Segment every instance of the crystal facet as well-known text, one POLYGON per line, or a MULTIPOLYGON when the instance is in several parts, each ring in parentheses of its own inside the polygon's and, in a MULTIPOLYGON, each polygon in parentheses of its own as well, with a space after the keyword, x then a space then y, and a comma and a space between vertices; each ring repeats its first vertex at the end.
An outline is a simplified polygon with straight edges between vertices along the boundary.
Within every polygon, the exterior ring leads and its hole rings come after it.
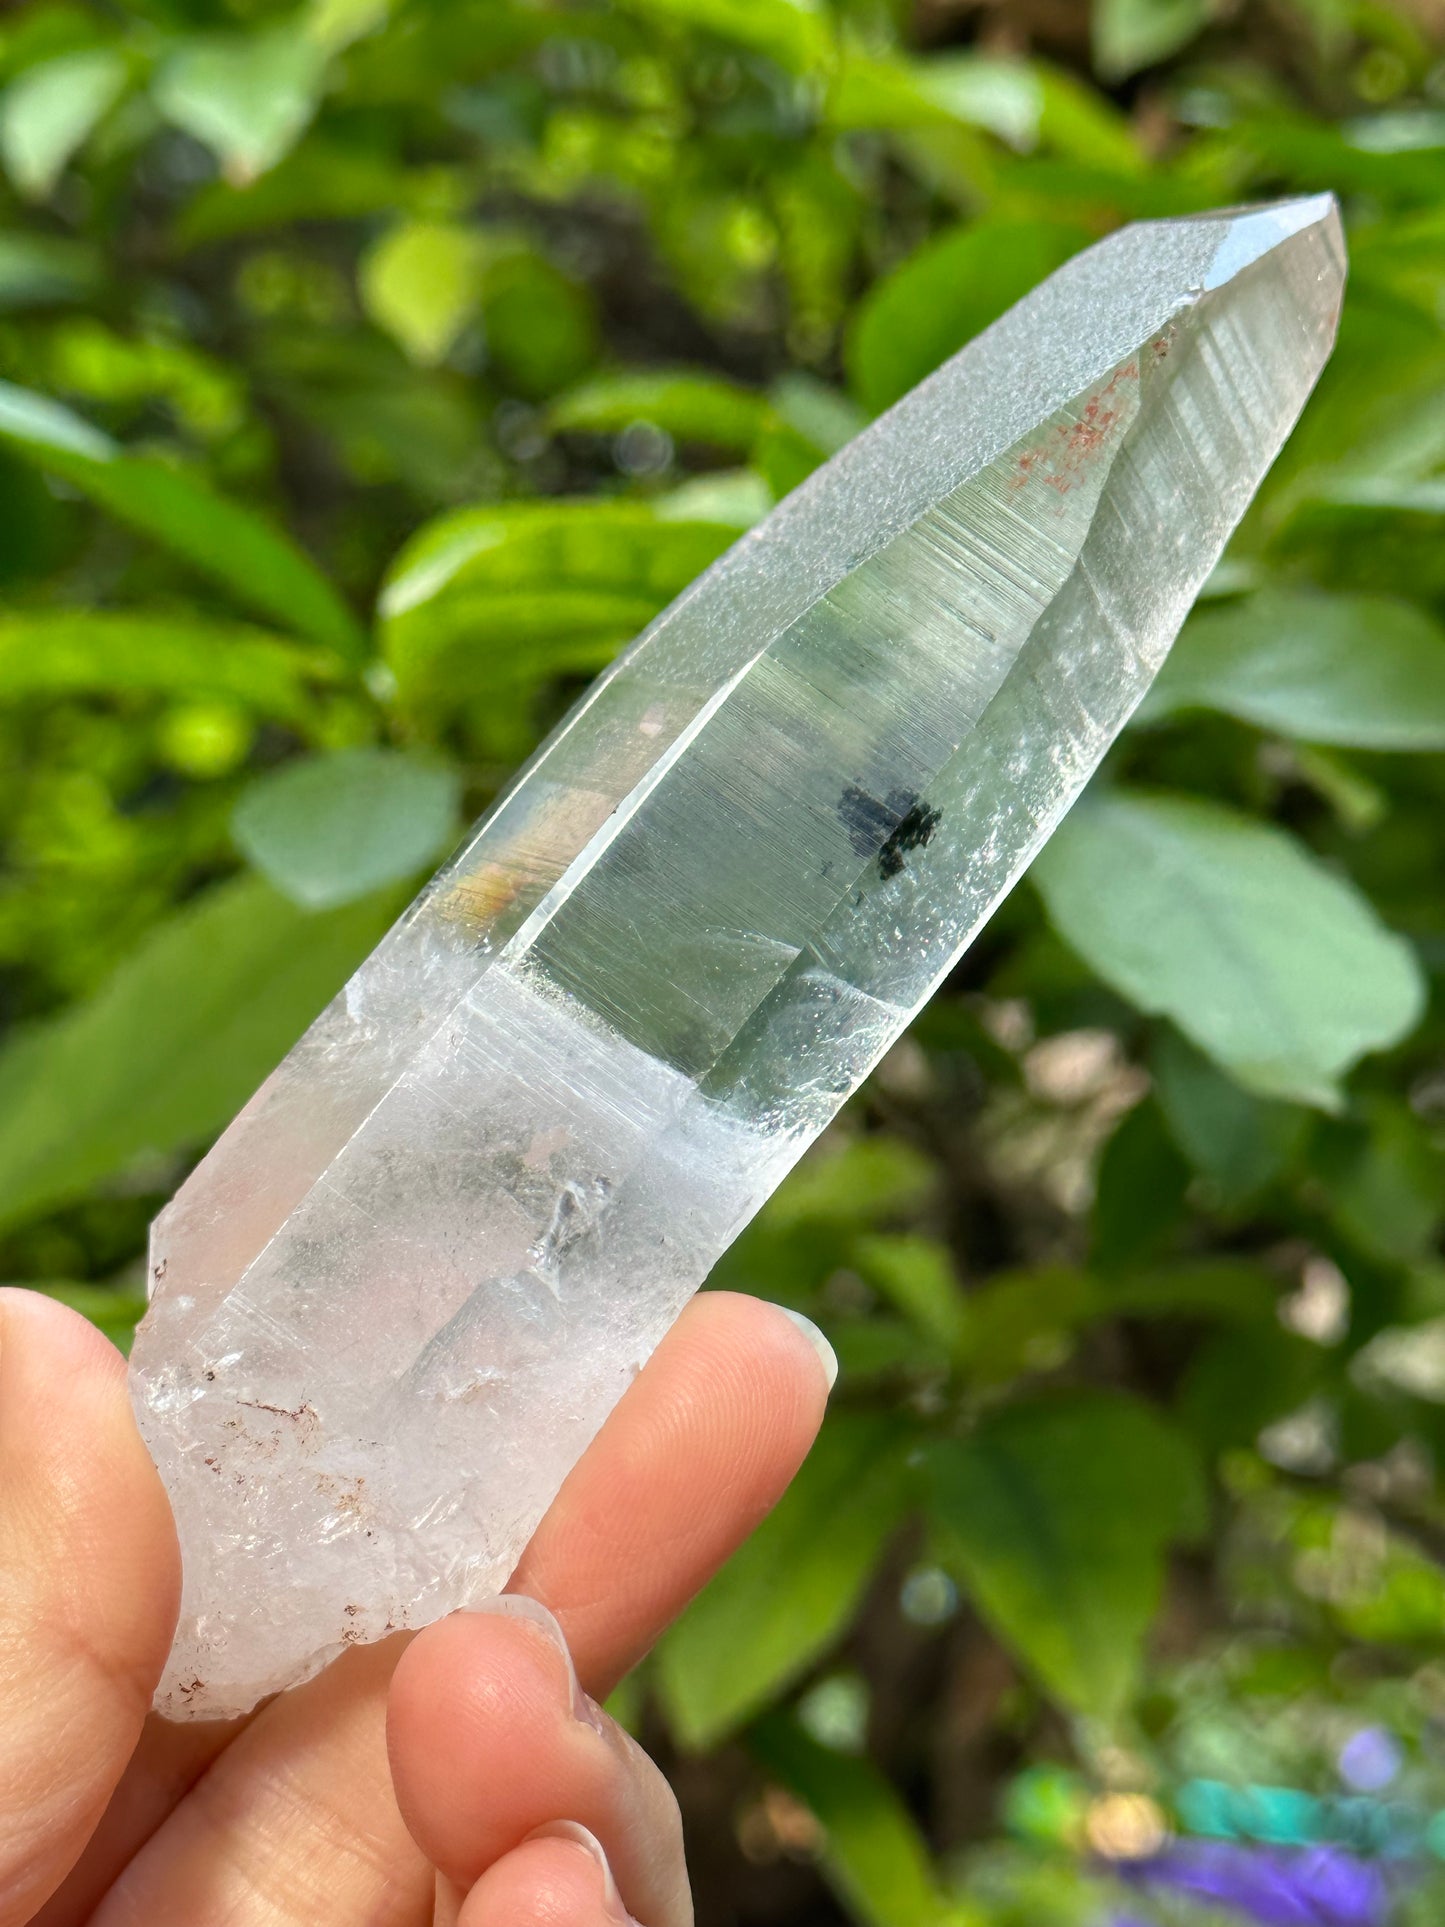
POLYGON ((152 1303, 132 1355, 134 1405, 176 1510, 185 1567, 181 1624, 157 1705, 172 1717, 224 1716, 312 1673, 347 1645, 425 1623, 500 1586, 561 1481, 710 1266, 919 1008, 1067 810, 1147 686, 1328 357, 1343 283, 1343 247, 1333 203, 1318 199, 1130 227, 1073 260, 831 461, 679 598, 597 684, 255 1097, 155 1224, 152 1303))

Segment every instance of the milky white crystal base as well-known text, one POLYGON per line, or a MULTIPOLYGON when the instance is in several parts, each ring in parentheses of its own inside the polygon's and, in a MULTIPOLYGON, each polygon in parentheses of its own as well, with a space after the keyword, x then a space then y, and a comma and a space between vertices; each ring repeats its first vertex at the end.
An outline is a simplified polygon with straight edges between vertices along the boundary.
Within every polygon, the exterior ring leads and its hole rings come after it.
POLYGON ((258 1094, 156 1223, 152 1306, 132 1354, 135 1409, 176 1508, 185 1572, 181 1625, 157 1704, 175 1718, 231 1714, 314 1671, 347 1645, 423 1624, 500 1586, 570 1467, 714 1261, 931 992, 1063 814, 1136 704, 1314 382, 1332 341, 1344 263, 1332 206, 1318 201, 1128 229, 1071 263, 819 473, 676 602, 598 685, 258 1094))

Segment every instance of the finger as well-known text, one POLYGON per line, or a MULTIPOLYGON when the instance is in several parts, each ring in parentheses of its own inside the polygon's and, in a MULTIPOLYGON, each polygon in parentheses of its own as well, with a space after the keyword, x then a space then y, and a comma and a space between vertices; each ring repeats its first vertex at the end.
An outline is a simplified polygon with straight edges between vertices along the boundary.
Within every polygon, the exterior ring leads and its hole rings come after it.
POLYGON ((118 1875, 207 1770, 215 1758, 248 1721, 173 1723, 152 1715, 146 1722, 140 1741, 101 1820, 75 1865, 31 1923, 31 1927, 83 1927, 118 1875))
MULTIPOLYGON (((512 1586, 541 1598, 563 1624, 584 1688, 602 1695, 776 1502, 805 1454, 820 1421, 831 1378, 812 1341, 774 1306, 729 1294, 708 1294, 689 1307, 564 1486, 518 1569, 512 1586)), ((586 1819, 554 1791, 544 1813, 534 1797, 533 1774, 544 1781, 556 1762, 542 1749, 502 1748, 483 1717, 505 1697, 506 1676, 494 1675, 495 1623, 461 1614, 418 1635, 399 1669, 391 1704, 391 1757, 401 1805, 427 1857, 455 1878, 472 1879, 544 1819, 586 1819), (493 1804, 503 1777, 519 1792, 519 1811, 509 1814, 493 1804), (462 1703, 474 1709, 467 1723, 456 1717, 462 1703)))
POLYGON ((197 1922, 226 1922, 228 1927, 332 1927, 418 1927, 430 1920, 434 1877, 399 1818, 385 1755, 385 1698, 401 1642, 393 1640, 351 1652, 317 1679, 275 1701, 248 1724, 121 1874, 93 1917, 92 1927, 197 1927, 197 1922))
POLYGON ((0 1289, 0 1606, 0 1927, 29 1920, 77 1859, 133 1752, 169 1647, 178 1609, 179 1565, 173 1525, 163 1490, 131 1417, 121 1355, 84 1319, 36 1293, 0 1289))
POLYGON ((677 1804, 663 1776, 631 1738, 582 1692, 558 1624, 544 1608, 515 1596, 496 1602, 496 1610, 453 1615, 402 1655, 392 1687, 393 1732, 445 1734, 445 1747, 426 1752, 404 1745, 396 1763, 398 1796, 419 1842, 443 1874, 465 1888, 541 1827, 579 1823, 601 1845, 629 1908, 652 1927, 685 1927, 691 1916, 677 1804))
MULTIPOLYGON (((273 1702, 219 1758, 121 1877, 94 1927, 161 1927, 213 1917, 236 1924, 304 1919, 309 1927, 409 1922, 424 1862, 402 1826, 387 1764, 384 1701, 396 1648, 357 1649, 320 1679, 273 1702), (171 1898, 198 1882, 211 1910, 186 1911, 171 1898), (316 1868, 331 1855, 341 1863, 336 1879, 318 1883, 316 1868)), ((566 1487, 564 1497, 580 1479, 583 1502, 605 1508, 600 1545, 615 1542, 625 1560, 642 1557, 642 1548, 626 1544, 632 1496, 596 1483, 585 1468, 605 1442, 614 1480, 625 1475, 629 1449, 617 1446, 623 1412, 636 1411, 655 1448, 703 1456, 703 1476, 716 1483, 732 1457, 737 1508, 731 1529, 716 1523, 679 1557, 685 1591, 654 1584, 641 1599, 635 1625, 601 1660, 625 1668, 624 1646, 665 1621, 780 1490, 805 1451, 825 1399, 825 1378, 803 1336, 774 1309, 726 1294, 696 1302, 640 1376, 566 1487), (676 1380, 676 1411, 669 1404, 664 1385, 676 1380), (710 1353, 719 1360, 714 1375, 705 1366, 710 1353), (776 1400, 782 1417, 761 1409, 776 1400)), ((579 1574, 583 1589, 611 1584, 599 1553, 586 1553, 579 1574)), ((667 1502, 698 1515, 714 1502, 699 1490, 667 1502)), ((554 1546, 550 1559, 561 1587, 567 1574, 554 1546)))
POLYGON ((565 1484, 524 1554, 508 1588, 543 1601, 561 1622, 586 1688, 601 1699, 776 1503, 806 1455, 821 1422, 837 1365, 821 1333, 773 1304, 733 1293, 707 1292, 693 1300, 565 1484))
POLYGON ((626 1927, 630 1919, 620 1898, 599 1843, 580 1827, 524 1843, 495 1865, 475 1884, 460 1911, 457 1927, 626 1927))

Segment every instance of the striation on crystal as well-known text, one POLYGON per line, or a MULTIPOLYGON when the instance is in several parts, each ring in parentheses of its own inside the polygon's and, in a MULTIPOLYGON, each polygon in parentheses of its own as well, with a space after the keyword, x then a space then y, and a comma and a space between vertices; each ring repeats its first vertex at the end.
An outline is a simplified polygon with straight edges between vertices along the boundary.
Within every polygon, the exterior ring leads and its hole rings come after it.
POLYGON ((846 448, 687 590, 600 680, 266 1083, 155 1223, 151 1299, 131 1360, 134 1406, 175 1508, 185 1571, 180 1627, 156 1705, 172 1718, 228 1716, 315 1672, 346 1646, 419 1625, 500 1588, 569 1469, 713 1263, 936 987, 1076 797, 1139 700, 1330 353, 1345 272, 1339 221, 1328 197, 1132 226, 1074 259, 846 448))

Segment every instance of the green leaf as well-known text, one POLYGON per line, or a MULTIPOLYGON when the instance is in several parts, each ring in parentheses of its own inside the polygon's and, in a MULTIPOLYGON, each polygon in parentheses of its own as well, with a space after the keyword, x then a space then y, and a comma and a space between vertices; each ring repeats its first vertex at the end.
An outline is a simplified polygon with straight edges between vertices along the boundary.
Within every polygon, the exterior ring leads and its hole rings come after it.
POLYGON ((378 30, 385 24, 397 6, 397 0, 307 0, 306 25, 310 36, 329 51, 339 51, 378 30))
POLYGON ((1209 1336, 1193 1352, 1179 1392, 1179 1416, 1203 1450, 1213 1454, 1233 1446, 1251 1446, 1262 1428, 1296 1410, 1317 1390, 1328 1356, 1318 1344, 1291 1333, 1275 1321, 1264 1321, 1247 1329, 1222 1331, 1209 1336))
POLYGON ((1212 708, 1263 728, 1311 742, 1389 750, 1445 749, 1445 627, 1411 604, 1373 596, 1330 596, 1274 590, 1198 614, 1185 627, 1139 713, 1142 721, 1156 721, 1185 709, 1212 708))
POLYGON ((151 91, 158 110, 167 120, 212 150, 232 184, 245 185, 281 160, 308 126, 318 102, 326 67, 325 49, 296 24, 284 23, 247 34, 206 37, 187 42, 168 58, 155 77, 151 91))
POLYGON ((246 626, 155 615, 90 611, 48 610, 0 617, 0 701, 88 693, 139 692, 234 699, 264 717, 296 723, 306 720, 312 707, 306 685, 335 673, 331 658, 310 656, 276 637, 246 626))
POLYGON ((1077 1710, 1111 1720, 1122 1712, 1136 1679, 1144 1640, 1161 1598, 1166 1547, 1198 1528, 1203 1503, 1199 1469, 1185 1440, 1153 1410, 1120 1394, 1084 1393, 1013 1406, 986 1421, 965 1441, 942 1441, 929 1452, 930 1502, 940 1556, 967 1588, 979 1609, 1054 1697, 1077 1710))
POLYGON ((90 47, 28 67, 0 97, 0 157, 17 191, 27 199, 38 201, 48 198, 66 165, 121 94, 128 76, 125 56, 110 48, 90 47))
POLYGON ((667 519, 641 504, 587 502, 517 504, 460 511, 426 526, 397 556, 381 593, 382 642, 405 702, 424 704, 446 702, 537 681, 561 671, 594 671, 636 633, 734 540, 736 531, 723 525, 667 519))
POLYGON ((770 396, 773 408, 782 423, 804 438, 821 457, 831 457, 847 445, 867 424, 867 415, 848 395, 811 375, 797 370, 779 377, 772 386, 770 396))
POLYGON ((868 1236, 859 1240, 854 1249, 856 1265, 863 1278, 940 1345, 947 1354, 956 1355, 964 1348, 968 1330, 967 1308, 952 1257, 945 1246, 935 1240, 915 1235, 868 1236))
POLYGON ((1111 174, 1139 177, 1146 169, 1144 156, 1126 117, 1095 89, 1047 63, 954 51, 912 61, 873 56, 847 48, 833 73, 825 109, 831 125, 846 128, 870 128, 925 136, 945 128, 986 130, 1018 150, 1042 146, 1111 174))
POLYGON ((1026 1271, 996 1273, 968 1295, 967 1334, 963 1364, 972 1387, 986 1389, 1001 1386, 1040 1370, 1056 1370, 1072 1349, 1072 1334, 1079 1328, 1109 1313, 1097 1280, 1085 1272, 1059 1264, 1026 1271))
MULTIPOLYGON (((1160 180, 1129 117, 1104 94, 1077 75, 1039 60, 1031 63, 1041 89, 1040 139, 1043 145, 1080 164, 1075 174, 1080 186, 1088 186, 1087 168, 1113 178, 1116 193, 1126 180, 1150 185, 1160 180)), ((1060 212, 1069 206, 1071 197, 1066 190, 1058 196, 1060 212)))
POLYGON ((1189 1170, 1165 1128, 1159 1109, 1148 1097, 1128 1112, 1109 1138, 1100 1159, 1091 1222, 1093 1262, 1111 1269, 1141 1263, 1175 1239, 1185 1223, 1189 1170))
POLYGON ((813 1814, 822 1828, 821 1858, 824 1870, 851 1918, 867 1927, 986 1927, 981 1914, 942 1891, 924 1840, 896 1793, 870 1762, 831 1751, 809 1736, 792 1717, 778 1712, 757 1723, 750 1735, 750 1748, 764 1769, 791 1790, 813 1814))
POLYGON ((0 382, 0 439, 39 467, 66 480, 117 519, 155 539, 204 574, 226 586, 240 602, 277 620, 283 627, 355 658, 365 643, 334 587, 288 538, 255 513, 217 494, 193 475, 152 458, 127 454, 109 437, 52 399, 0 382))
POLYGON ((51 398, 5 383, 0 383, 0 435, 19 449, 42 458, 76 457, 100 464, 119 458, 120 448, 107 435, 51 398))
POLYGON ((836 46, 831 21, 816 0, 624 0, 624 10, 656 22, 712 33, 763 54, 788 71, 802 73, 822 67, 830 61, 836 46))
MULTIPOLYGON (((895 1392, 902 1383, 928 1381, 933 1388, 949 1369, 949 1357, 915 1325, 874 1311, 867 1316, 840 1320, 831 1327, 829 1335, 839 1364, 839 1380, 851 1391, 871 1380, 886 1379, 895 1381, 895 1392)), ((740 1282, 752 1288, 758 1281, 756 1273, 740 1260, 737 1269, 740 1282)))
POLYGON ((547 413, 553 430, 616 434, 638 421, 650 422, 680 443, 695 443, 746 455, 771 413, 768 401, 756 392, 718 376, 683 372, 627 371, 599 375, 555 399, 547 413))
POLYGON ((393 336, 412 360, 427 367, 441 362, 480 309, 485 248, 478 231, 454 222, 415 219, 402 222, 385 232, 360 261, 359 285, 365 309, 378 326, 393 336))
POLYGON ((1093 44, 1096 69, 1104 79, 1114 83, 1168 58, 1194 39, 1211 19, 1211 0, 1093 0, 1093 44))
POLYGON ((1335 1126, 1326 1137, 1313 1166, 1328 1198, 1330 1215, 1362 1251, 1386 1262, 1420 1263, 1428 1259, 1436 1245, 1445 1213, 1445 1157, 1420 1119, 1405 1105, 1378 1095, 1368 1102, 1361 1120, 1335 1126))
POLYGON ((656 1680, 671 1726, 685 1746, 709 1748, 742 1723, 825 1653, 845 1631, 886 1541, 904 1517, 912 1493, 904 1460, 911 1434, 892 1417, 839 1413, 830 1418, 783 1501, 665 1635, 656 1654, 656 1680))
POLYGON ((753 468, 740 468, 703 473, 652 499, 652 508, 660 519, 709 522, 741 532, 756 525, 770 511, 775 499, 764 478, 753 468))
POLYGON ((1033 147, 1039 136, 1043 112, 1043 88, 1031 63, 968 52, 954 52, 912 64, 912 72, 921 91, 956 120, 988 130, 1019 149, 1033 147))
POLYGON ((890 405, 999 316, 1090 239, 1084 230, 1056 222, 990 219, 946 233, 925 244, 868 292, 856 312, 845 347, 851 389, 865 408, 875 413, 890 405))
POLYGON ((94 997, 19 1035, 0 1054, 0 1223, 12 1223, 78 1197, 146 1157, 164 1156, 200 1144, 227 1122, 383 933, 400 904, 394 893, 319 915, 305 915, 258 878, 244 877, 217 886, 160 925, 94 997))
POLYGON ((816 379, 797 372, 779 379, 772 388, 772 410, 762 423, 753 451, 753 466, 763 474, 774 500, 781 499, 857 434, 866 423, 866 415, 853 401, 816 379))
POLYGON ((1229 1210, 1254 1197, 1280 1175, 1301 1144, 1308 1114, 1298 1107, 1259 1098, 1219 1071, 1171 1026, 1165 1026, 1157 1038, 1150 1058, 1156 1097, 1173 1138, 1193 1167, 1213 1184, 1220 1205, 1229 1210))
POLYGON ((1280 1278, 1261 1262, 1226 1257, 1202 1258, 1110 1276, 1096 1281, 1098 1313, 1142 1318, 1189 1317, 1237 1324, 1274 1323, 1280 1296, 1280 1278))
POLYGON ((571 503, 530 502, 463 509, 429 522, 406 544, 389 568, 377 605, 383 621, 391 625, 470 583, 513 590, 538 587, 550 571, 636 585, 655 580, 656 568, 650 545, 655 534, 670 539, 670 529, 658 529, 656 516, 644 505, 598 502, 571 503), (607 566, 619 543, 629 550, 620 567, 607 566))
POLYGON ((83 302, 93 297, 102 276, 101 256, 89 244, 61 236, 0 232, 0 312, 83 302))
POLYGON ((542 400, 578 381, 596 359, 599 342, 597 318, 589 289, 531 248, 503 247, 488 267, 483 300, 483 321, 489 370, 511 390, 532 400, 542 400))
POLYGON ((451 766, 382 748, 361 746, 285 765, 252 781, 239 800, 232 816, 232 834, 239 849, 273 885, 303 909, 325 909, 353 901, 386 884, 406 879, 440 856, 456 835, 461 779, 451 766))
POLYGON ((19 584, 36 582, 58 566, 69 547, 67 538, 73 526, 70 505, 59 501, 43 476, 8 450, 0 446, 0 588, 11 597, 19 584))
POLYGON ((451 371, 439 371, 403 363, 392 343, 373 331, 356 331, 342 345, 323 334, 289 336, 274 372, 278 387, 309 429, 324 437, 349 473, 346 486, 374 489, 381 483, 399 481, 423 502, 448 501, 464 486, 471 487, 496 469, 486 448, 482 390, 451 371))
POLYGON ((848 49, 836 72, 827 102, 829 122, 840 128, 920 131, 954 122, 983 129, 1020 148, 1032 147, 1038 135, 1043 103, 1040 83, 1030 64, 967 52, 941 55, 922 62, 872 56, 857 49, 848 49))
POLYGON ((777 1232, 813 1220, 862 1229, 915 1210, 935 1182, 935 1170, 928 1159, 896 1136, 870 1135, 845 1140, 842 1145, 826 1140, 808 1152, 763 1209, 759 1222, 777 1232))
MULTIPOLYGON (((1384 1646, 1392 1655, 1412 1649, 1433 1650, 1441 1624, 1445 1622, 1445 1578, 1436 1557, 1408 1543, 1403 1535, 1390 1534, 1372 1561, 1369 1578, 1339 1588, 1339 1598, 1330 1598, 1330 1611, 1348 1637, 1384 1646)), ((1326 1528, 1315 1541, 1321 1550, 1337 1541, 1345 1528, 1342 1517, 1331 1539, 1326 1528)))
POLYGON ((1339 1079, 1363 1054, 1395 1044, 1415 1026, 1424 1005, 1420 967, 1409 945, 1383 927, 1367 899, 1283 832, 1206 801, 1116 790, 1084 799, 1073 811, 1034 863, 1032 874, 1056 929, 1105 982, 1147 1012, 1167 1015, 1196 1045, 1249 1089, 1331 1110, 1340 1103, 1339 1079))
POLYGON ((1391 594, 1407 583, 1412 595, 1424 601, 1445 595, 1445 480, 1437 477, 1418 481, 1388 479, 1340 480, 1299 501, 1271 538, 1271 550, 1284 564, 1297 566, 1325 585, 1391 594))
POLYGON ((753 449, 753 465, 763 477, 773 501, 781 500, 804 481, 826 459, 822 450, 806 436, 779 418, 770 418, 753 449))
POLYGON ((265 175, 241 187, 220 179, 205 186, 184 206, 175 223, 175 236, 183 249, 219 239, 284 227, 301 220, 355 220, 394 212, 408 201, 413 179, 401 165, 359 144, 341 144, 318 129, 265 175))
POLYGON ((1277 95, 1264 110, 1240 117, 1233 126, 1233 146, 1250 156, 1257 170, 1280 184, 1297 184, 1311 192, 1330 191, 1379 196, 1389 204, 1439 209, 1442 131, 1440 114, 1428 111, 1333 125, 1291 112, 1277 95))
POLYGON ((385 636, 404 702, 452 707, 483 694, 516 700, 519 691, 556 675, 590 676, 605 666, 658 612, 663 600, 601 589, 455 592, 427 610, 425 617, 387 626, 385 636))
MULTIPOLYGON (((1269 1273, 1245 1263, 1222 1259, 1087 1272, 1059 1265, 996 1275, 969 1293, 963 1362, 972 1387, 985 1389, 1002 1386, 1031 1373, 1056 1370, 1072 1351, 1074 1334, 1092 1324, 1115 1317, 1142 1319, 1184 1317, 1244 1323, 1272 1316, 1279 1294, 1277 1281, 1269 1273)), ((838 1327, 840 1344, 847 1328, 838 1327)))

